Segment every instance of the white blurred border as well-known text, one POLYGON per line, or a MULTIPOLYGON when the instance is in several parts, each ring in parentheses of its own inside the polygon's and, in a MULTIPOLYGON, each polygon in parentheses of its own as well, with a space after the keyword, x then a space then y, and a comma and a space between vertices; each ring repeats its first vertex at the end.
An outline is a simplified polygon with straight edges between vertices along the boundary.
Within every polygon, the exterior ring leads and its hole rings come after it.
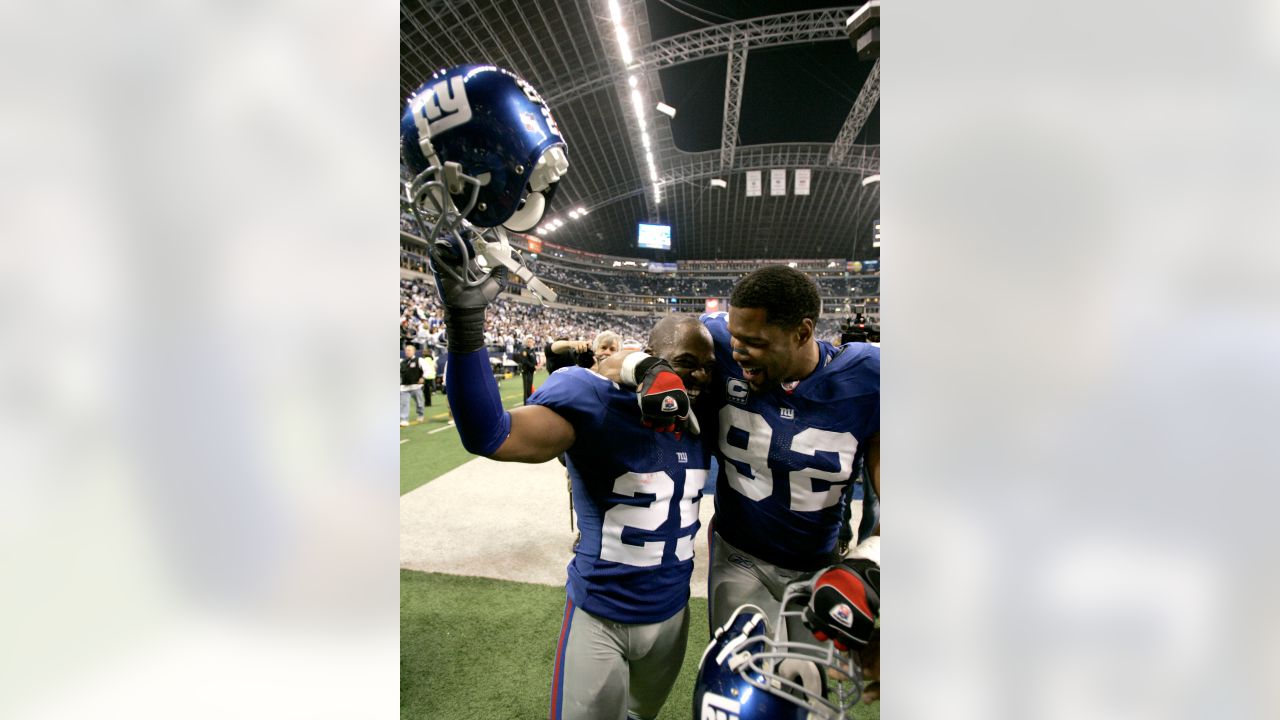
POLYGON ((0 122, 0 322, 4 339, 0 358, 0 717, 398 718, 398 500, 395 395, 388 383, 396 298, 395 202, 390 183, 397 175, 398 7, 391 3, 142 3, 128 5, 79 3, 7 4, 0 12, 0 77, 6 90, 0 122))
POLYGON ((1273 679, 1277 670, 1277 555, 1271 518, 1280 496, 1273 436, 1280 422, 1280 115, 1280 11, 1265 2, 1048 4, 987 2, 887 2, 883 10, 882 167, 885 507, 892 538, 885 553, 884 718, 1179 718, 1280 716, 1273 679))

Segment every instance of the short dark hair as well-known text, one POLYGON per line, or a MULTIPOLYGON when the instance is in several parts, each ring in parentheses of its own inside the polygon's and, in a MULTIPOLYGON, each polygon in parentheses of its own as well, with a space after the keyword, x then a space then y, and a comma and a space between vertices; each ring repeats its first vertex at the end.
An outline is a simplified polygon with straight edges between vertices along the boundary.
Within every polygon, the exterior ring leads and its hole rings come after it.
POLYGON ((805 273, 785 265, 773 265, 760 268, 750 273, 738 282, 734 288, 729 302, 732 307, 765 309, 768 323, 790 329, 800 324, 803 319, 809 318, 816 324, 820 315, 821 303, 816 283, 805 273))

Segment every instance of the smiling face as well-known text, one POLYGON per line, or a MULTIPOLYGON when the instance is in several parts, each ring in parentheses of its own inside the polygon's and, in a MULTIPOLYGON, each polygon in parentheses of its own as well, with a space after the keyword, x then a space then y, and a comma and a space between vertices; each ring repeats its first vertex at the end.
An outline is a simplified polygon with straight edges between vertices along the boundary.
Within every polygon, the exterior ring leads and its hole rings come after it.
POLYGON ((797 327, 789 329, 768 322, 767 311, 762 308, 731 307, 728 316, 728 326, 734 360, 739 363, 745 379, 753 391, 762 391, 788 380, 802 378, 812 367, 806 368, 808 355, 805 351, 813 340, 813 322, 806 317, 797 327))
POLYGON ((591 347, 597 362, 609 357, 618 351, 621 340, 620 336, 616 332, 610 331, 605 331, 597 335, 593 342, 591 347))
POLYGON ((695 401, 710 381, 711 372, 715 362, 713 341, 709 331, 694 317, 673 317, 659 321, 651 335, 649 353, 668 361, 684 383, 691 402, 695 401))

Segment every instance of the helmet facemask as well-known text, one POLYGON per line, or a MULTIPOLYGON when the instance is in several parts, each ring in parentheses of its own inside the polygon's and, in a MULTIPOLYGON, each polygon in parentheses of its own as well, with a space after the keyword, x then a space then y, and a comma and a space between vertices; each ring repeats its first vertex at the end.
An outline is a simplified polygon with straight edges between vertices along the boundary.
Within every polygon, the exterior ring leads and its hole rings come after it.
MULTIPOLYGON (((740 641, 728 643, 734 649, 723 658, 725 667, 752 687, 793 704, 814 720, 849 717, 861 698, 862 673, 855 656, 836 650, 831 642, 788 640, 787 633, 788 618, 798 623, 802 618, 803 609, 812 591, 812 581, 792 583, 785 591, 776 629, 770 629, 767 616, 755 606, 743 606, 725 625, 726 630, 740 613, 758 614, 765 627, 763 632, 751 632, 752 623, 748 623, 740 641), (798 605, 800 609, 788 610, 791 605, 798 605)), ((709 659, 720 660, 709 656, 712 646, 708 646, 699 667, 704 667, 709 659)))
POLYGON ((407 205, 431 255, 447 255, 452 262, 432 263, 433 269, 469 286, 478 286, 488 276, 477 262, 479 256, 470 238, 480 233, 464 219, 476 206, 482 182, 478 179, 465 174, 457 163, 439 164, 433 152, 428 157, 434 164, 406 184, 402 205, 407 205), (453 201, 456 195, 463 195, 467 198, 465 207, 458 208, 453 201))

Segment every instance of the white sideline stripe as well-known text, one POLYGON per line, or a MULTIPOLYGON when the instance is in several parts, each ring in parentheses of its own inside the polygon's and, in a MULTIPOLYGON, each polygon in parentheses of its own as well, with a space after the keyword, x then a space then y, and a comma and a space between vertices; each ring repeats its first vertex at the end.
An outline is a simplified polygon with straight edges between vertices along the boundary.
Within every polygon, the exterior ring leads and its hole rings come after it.
POLYGON ((452 420, 444 426, 427 432, 429 434, 434 434, 450 428, 454 426, 454 422, 452 420))
MULTIPOLYGON (((555 460, 540 464, 513 464, 477 457, 400 497, 400 566, 406 569, 534 583, 563 587, 575 533, 570 531, 565 469, 555 460)), ((707 525, 714 511, 714 498, 705 496, 699 507, 702 525, 695 540, 695 565, 691 580, 691 595, 706 598, 707 525)))
POLYGON ((409 439, 401 439, 399 444, 403 444, 409 442, 409 439))

